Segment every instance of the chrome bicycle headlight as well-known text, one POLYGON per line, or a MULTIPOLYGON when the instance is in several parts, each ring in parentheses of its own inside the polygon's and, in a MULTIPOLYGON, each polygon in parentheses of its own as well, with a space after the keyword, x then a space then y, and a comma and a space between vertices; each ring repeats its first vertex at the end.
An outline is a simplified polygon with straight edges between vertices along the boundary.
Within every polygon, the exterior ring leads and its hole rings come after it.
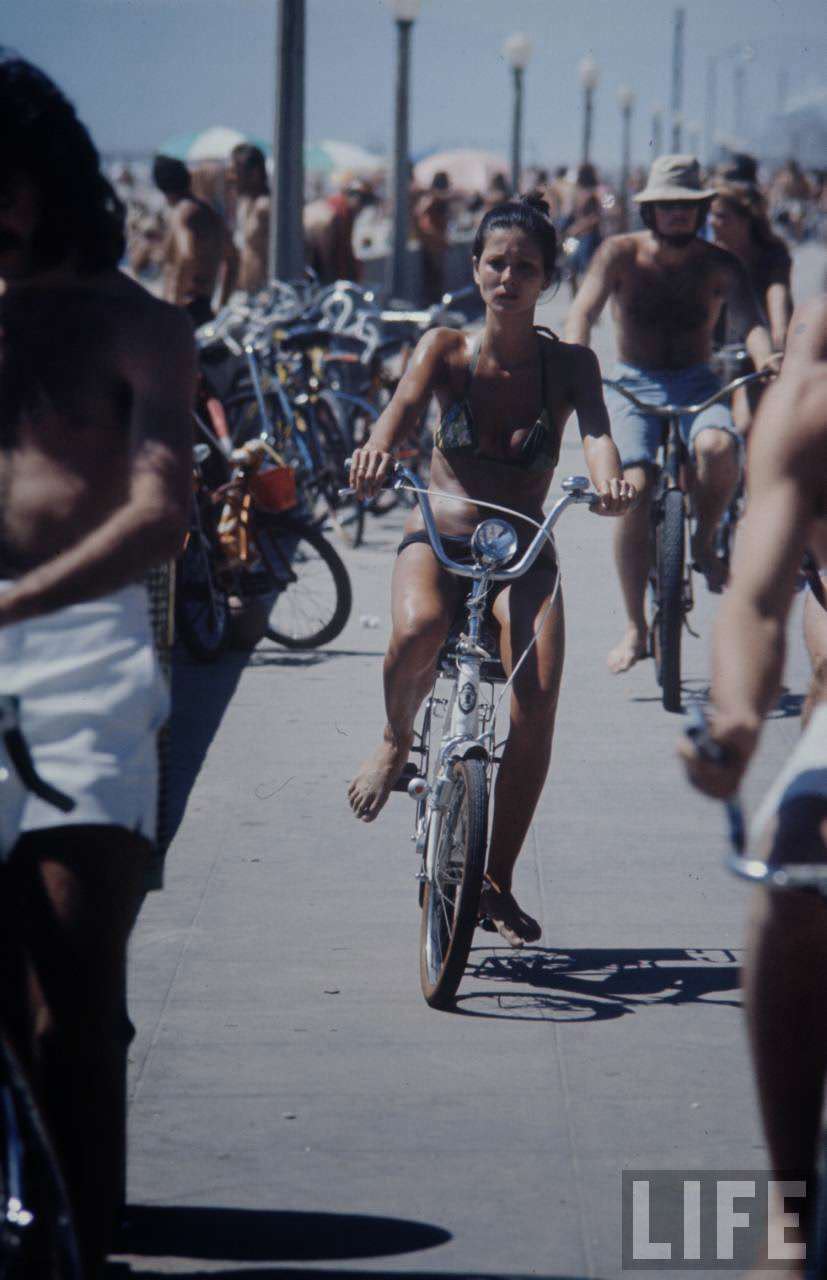
POLYGON ((472 552, 477 563, 486 568, 497 568, 505 565, 514 557, 518 546, 518 536, 513 526, 507 522, 498 518, 491 518, 480 523, 475 529, 471 543, 472 552))

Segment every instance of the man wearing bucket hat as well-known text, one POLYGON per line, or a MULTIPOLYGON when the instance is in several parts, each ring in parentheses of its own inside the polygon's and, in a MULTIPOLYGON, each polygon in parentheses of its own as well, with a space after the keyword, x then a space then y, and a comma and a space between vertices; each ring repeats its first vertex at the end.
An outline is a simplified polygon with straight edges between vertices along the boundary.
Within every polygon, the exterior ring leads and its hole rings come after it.
MULTIPOLYGON (((696 403, 711 396, 719 384, 709 365, 715 326, 724 303, 743 334, 757 370, 775 357, 744 267, 734 256, 699 237, 714 190, 702 187, 698 159, 689 155, 663 155, 653 162, 646 187, 635 196, 646 230, 611 237, 599 248, 568 315, 566 340, 588 344, 591 331, 610 297, 620 362, 611 375, 642 400, 657 403, 696 403)), ((649 651, 644 602, 649 566, 648 510, 656 456, 662 435, 662 420, 639 411, 619 393, 607 387, 606 400, 612 420, 612 434, 621 455, 625 475, 642 495, 636 507, 617 522, 615 554, 628 621, 623 638, 607 657, 614 673, 625 671, 649 651)), ((682 433, 694 461, 693 493, 698 522, 692 539, 692 556, 714 591, 722 587, 726 572, 714 549, 715 530, 739 479, 741 446, 728 408, 720 403, 682 424, 682 433)))

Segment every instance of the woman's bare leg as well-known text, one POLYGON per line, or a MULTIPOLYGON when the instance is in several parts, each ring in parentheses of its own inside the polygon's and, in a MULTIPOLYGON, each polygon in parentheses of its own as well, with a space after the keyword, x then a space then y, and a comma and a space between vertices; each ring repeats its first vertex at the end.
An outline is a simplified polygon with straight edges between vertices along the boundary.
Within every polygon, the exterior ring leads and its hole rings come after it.
POLYGON ((397 557, 392 580, 392 634, 384 665, 384 686, 387 721, 380 746, 363 764, 348 788, 348 797, 355 815, 368 823, 376 818, 409 757, 416 714, 433 681, 437 656, 449 630, 463 586, 440 568, 429 546, 416 543, 409 546, 397 557))
MULTIPOLYGON (((509 733, 495 787, 493 823, 486 873, 499 889, 510 893, 513 870, 531 822, 548 771, 564 655, 564 617, 562 597, 558 596, 539 634, 538 640, 516 677, 512 687, 509 733)), ((502 592, 494 604, 494 614, 500 625, 502 661, 509 674, 539 627, 555 584, 555 572, 537 570, 502 592)))

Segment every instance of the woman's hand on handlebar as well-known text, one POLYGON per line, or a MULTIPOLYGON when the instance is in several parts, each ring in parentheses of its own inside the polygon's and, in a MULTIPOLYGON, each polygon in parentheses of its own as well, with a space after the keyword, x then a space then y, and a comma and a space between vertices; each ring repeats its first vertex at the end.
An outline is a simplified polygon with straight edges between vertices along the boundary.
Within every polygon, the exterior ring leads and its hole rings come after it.
POLYGON ((383 486, 394 464, 393 454, 368 442, 367 444, 354 450, 351 459, 349 478, 350 484, 359 499, 366 499, 374 496, 383 486))
POLYGON ((637 491, 634 484, 620 477, 603 481, 595 485, 597 496, 590 509, 598 515, 611 516, 617 516, 625 514, 633 505, 637 498, 637 491))

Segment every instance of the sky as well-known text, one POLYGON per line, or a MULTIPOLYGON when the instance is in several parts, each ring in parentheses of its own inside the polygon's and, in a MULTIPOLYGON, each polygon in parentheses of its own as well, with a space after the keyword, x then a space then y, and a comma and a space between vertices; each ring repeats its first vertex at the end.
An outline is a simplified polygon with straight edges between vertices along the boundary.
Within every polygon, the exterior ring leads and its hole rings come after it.
MULTIPOLYGON (((506 153, 509 145, 512 80, 501 46, 510 33, 523 30, 534 43, 525 83, 525 158, 528 163, 556 164, 577 161, 580 144, 582 99, 577 66, 587 52, 598 62, 600 78, 595 97, 594 157, 600 165, 617 163, 621 135, 616 93, 624 83, 634 89, 633 160, 647 161, 653 109, 670 101, 673 0, 423 0, 412 41, 411 154, 444 146, 479 146, 506 153)), ((168 138, 220 123, 266 139, 271 135, 275 80, 275 0, 0 0, 0 39, 47 71, 73 100, 102 152, 151 152, 168 138)), ((710 56, 718 56, 718 131, 733 132, 733 74, 738 52, 748 43, 753 53, 745 73, 747 118, 753 138, 778 105, 784 75, 791 95, 827 84, 827 4, 822 0, 683 0, 686 11, 684 120, 703 125, 707 68, 710 56)), ((394 24, 385 0, 307 0, 307 140, 344 139, 384 152, 391 146, 395 44, 394 24)))

